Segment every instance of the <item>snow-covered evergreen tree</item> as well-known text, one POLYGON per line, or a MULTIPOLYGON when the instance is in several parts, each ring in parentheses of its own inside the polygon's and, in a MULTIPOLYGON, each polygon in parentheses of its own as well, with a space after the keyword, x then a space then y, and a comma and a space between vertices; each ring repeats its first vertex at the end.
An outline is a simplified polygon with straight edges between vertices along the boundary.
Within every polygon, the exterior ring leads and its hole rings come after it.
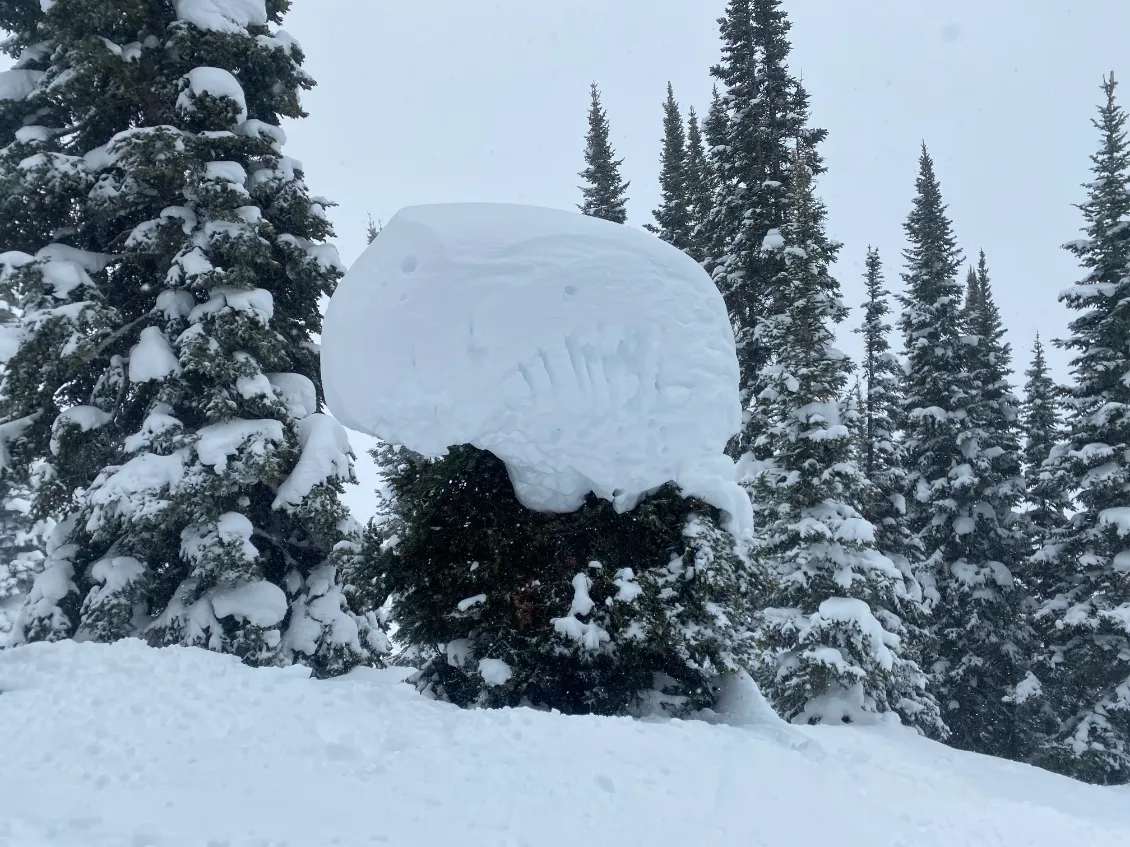
POLYGON ((759 322, 777 309, 769 303, 785 273, 780 229, 783 224, 792 169, 790 164, 794 145, 799 139, 806 167, 816 175, 822 170, 816 148, 826 132, 808 127, 808 96, 788 67, 790 24, 779 0, 730 0, 720 24, 723 45, 722 60, 711 72, 724 85, 725 129, 708 125, 708 139, 722 131, 714 150, 719 187, 707 226, 711 241, 707 266, 727 302, 737 341, 743 403, 748 419, 730 450, 737 455, 751 449, 763 427, 755 399, 761 391, 761 377, 773 354, 759 334, 759 322))
POLYGON ((903 385, 906 376, 901 363, 891 348, 889 337, 892 327, 888 320, 891 294, 886 288, 879 251, 869 247, 865 262, 865 280, 867 299, 863 305, 863 324, 855 331, 863 335, 863 367, 866 389, 863 401, 863 446, 861 464, 865 476, 871 484, 871 497, 863 507, 864 516, 875 526, 876 546, 906 574, 918 601, 921 593, 914 579, 922 560, 922 544, 907 521, 908 463, 903 432, 905 425, 903 385))
MULTIPOLYGON (((302 117, 298 93, 311 87, 298 43, 277 26, 288 3, 115 3, 113 15, 102 0, 58 0, 46 9, 17 68, 29 67, 28 110, 15 142, 0 152, 0 197, 19 214, 0 214, 0 243, 8 284, 22 312, 23 338, 4 379, 3 412, 15 463, 48 460, 36 508, 66 515, 52 540, 48 565, 32 589, 14 631, 15 641, 142 636, 154 644, 188 644, 233 653, 253 664, 307 663, 321 676, 376 659, 386 642, 373 612, 352 606, 342 574, 355 561, 361 537, 339 499, 342 482, 353 477, 346 432, 319 409, 318 352, 312 338, 320 329, 319 301, 342 275, 323 201, 308 195, 300 163, 284 155, 280 119, 302 117)), ((0 1, 0 21, 26 4, 0 1)))
POLYGON ((1103 80, 1104 99, 1094 123, 1100 134, 1100 147, 1091 157, 1093 178, 1086 186, 1087 198, 1081 205, 1085 237, 1066 245, 1087 272, 1085 277, 1059 297, 1076 314, 1063 345, 1074 353, 1071 365, 1074 381, 1067 395, 1067 445, 1054 451, 1049 471, 1062 474, 1076 494, 1074 511, 1065 527, 1055 530, 1041 554, 1050 596, 1036 617, 1050 651, 1050 672, 1040 675, 1058 720, 1058 729, 1037 756, 1039 763, 1087 781, 1110 784, 1130 782, 1130 498, 1130 388, 1125 377, 1130 371, 1130 310, 1130 141, 1127 136, 1127 112, 1117 103, 1114 75, 1103 80))
POLYGON ((600 92, 596 83, 591 84, 591 102, 588 118, 588 128, 584 157, 587 167, 579 174, 585 181, 581 188, 583 201, 578 207, 583 214, 622 224, 627 220, 626 208, 628 183, 623 181, 619 171, 624 159, 616 159, 610 140, 610 128, 606 111, 602 105, 600 92))
POLYGON ((666 100, 664 104, 664 136, 660 159, 660 185, 661 203, 652 213, 656 223, 644 227, 668 243, 685 252, 690 252, 692 241, 692 226, 690 200, 688 194, 688 170, 686 134, 679 105, 675 98, 672 85, 668 83, 666 100))
POLYGON ((980 426, 992 443, 983 440, 982 448, 995 447, 1004 452, 997 458, 996 472, 1002 476, 1001 484, 1006 488, 999 494, 1010 502, 1018 502, 1023 485, 1018 434, 1020 403, 1011 386, 1011 345, 1005 341, 1005 330, 992 291, 985 253, 982 249, 973 278, 976 282, 973 309, 967 308, 966 328, 978 341, 971 348, 974 378, 979 388, 980 426))
POLYGON ((709 202, 704 206, 696 223, 695 235, 696 249, 703 257, 698 260, 709 270, 713 270, 718 263, 717 257, 723 255, 724 246, 723 217, 715 213, 718 191, 722 183, 722 160, 726 153, 726 144, 729 122, 726 106, 716 84, 712 87, 712 97, 707 116, 702 125, 707 171, 709 178, 709 202))
POLYGON ((1024 443, 1022 455, 1028 509, 1026 517, 1033 531, 1032 545, 1039 549, 1049 538, 1051 532, 1062 527, 1066 519, 1066 510, 1070 503, 1070 481, 1054 463, 1044 466, 1064 436, 1062 414, 1062 390, 1051 377, 1042 342, 1038 333, 1033 348, 1032 362, 1026 372, 1025 395, 1021 418, 1024 443))
POLYGON ((776 466, 758 478, 756 492, 761 507, 760 550, 779 578, 779 588, 770 596, 762 636, 771 658, 759 675, 763 690, 785 718, 798 722, 853 723, 878 713, 895 712, 906 722, 932 733, 942 734, 937 704, 926 691, 926 677, 912 657, 903 618, 917 606, 902 571, 876 548, 874 527, 859 513, 870 487, 858 464, 850 426, 841 419, 841 402, 853 364, 834 346, 835 328, 847 315, 836 279, 829 272, 838 248, 825 236, 825 207, 814 195, 807 169, 798 155, 790 192, 790 203, 780 230, 785 274, 779 286, 784 311, 766 318, 761 335, 774 352, 774 363, 766 367, 764 399, 768 423, 767 442, 776 466))
POLYGON ((504 464, 490 453, 462 445, 436 461, 405 453, 389 466, 398 526, 394 536, 374 526, 368 551, 383 579, 383 592, 392 597, 398 639, 422 665, 415 681, 420 691, 465 706, 513 706, 526 703, 573 713, 620 714, 658 701, 676 714, 714 704, 720 675, 751 667, 754 651, 750 604, 764 592, 765 577, 719 525, 716 509, 682 496, 672 484, 654 492, 632 511, 619 515, 610 503, 591 496, 580 510, 566 514, 537 513, 520 506, 504 464))
POLYGON ((714 179, 703 136, 695 110, 692 106, 688 112, 686 139, 686 196, 689 213, 690 231, 690 243, 688 252, 696 261, 703 262, 706 258, 708 245, 703 226, 709 214, 713 200, 713 191, 714 179))
POLYGON ((1030 646, 1014 570, 1026 558, 1013 507, 1018 499, 1009 479, 1014 458, 1001 450, 995 434, 981 427, 988 403, 982 399, 983 374, 977 372, 979 340, 967 331, 957 276, 962 260, 930 156, 923 145, 915 201, 905 226, 909 244, 905 252, 903 311, 900 321, 908 364, 906 400, 910 524, 923 542, 926 561, 922 578, 933 617, 932 682, 956 747, 1015 758, 1025 757, 1026 734, 1019 731, 1015 703, 1008 700, 1025 677, 1025 664, 1030 646))

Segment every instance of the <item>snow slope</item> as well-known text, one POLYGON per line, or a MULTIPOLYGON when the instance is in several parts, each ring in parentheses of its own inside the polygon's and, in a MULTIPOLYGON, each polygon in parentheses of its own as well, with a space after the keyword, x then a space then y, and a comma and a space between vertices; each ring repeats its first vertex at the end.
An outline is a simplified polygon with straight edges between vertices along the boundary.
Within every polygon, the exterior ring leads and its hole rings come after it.
POLYGON ((505 462, 521 503, 538 511, 572 511, 590 490, 622 509, 632 508, 642 494, 669 481, 725 510, 738 530, 747 530, 753 517, 746 494, 734 481, 734 465, 721 451, 742 422, 734 338, 724 302, 706 272, 684 253, 641 231, 565 211, 503 204, 443 204, 400 210, 340 282, 327 309, 322 340, 322 372, 329 409, 344 425, 428 455, 442 455, 449 446, 469 443, 492 452, 505 462))
POLYGON ((1114 847, 1130 843, 1130 804, 1124 791, 1086 786, 1027 767, 954 751, 895 727, 794 729, 766 715, 754 692, 732 696, 727 724, 566 717, 528 710, 466 712, 418 697, 394 672, 365 670, 338 681, 310 682, 299 669, 250 670, 229 657, 192 649, 153 650, 133 641, 110 646, 67 642, 0 652, 0 845, 10 847, 312 847, 388 845, 403 847, 672 847, 741 845, 745 847, 1065 847, 1114 847))

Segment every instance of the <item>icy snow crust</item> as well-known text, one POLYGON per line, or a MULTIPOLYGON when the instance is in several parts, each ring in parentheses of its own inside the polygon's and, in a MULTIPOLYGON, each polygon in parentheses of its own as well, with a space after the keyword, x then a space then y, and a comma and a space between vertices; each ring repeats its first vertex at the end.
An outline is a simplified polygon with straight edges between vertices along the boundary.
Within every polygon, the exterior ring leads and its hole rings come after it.
POLYGON ((185 648, 150 649, 135 640, 112 645, 81 643, 38 644, 0 652, 0 726, 5 730, 0 765, 0 845, 15 847, 299 847, 428 847, 457 844, 461 847, 829 847, 1123 847, 1130 842, 1130 796, 1122 789, 1092 787, 1019 765, 946 748, 898 727, 789 727, 770 715, 753 687, 735 687, 727 696, 725 712, 706 721, 656 721, 564 716, 526 709, 465 711, 423 698, 398 681, 405 671, 361 670, 331 683, 308 680, 302 668, 250 670, 231 657, 185 648))
POLYGON ((642 231, 569 212, 503 204, 449 204, 407 208, 397 213, 348 273, 332 298, 326 315, 322 346, 323 380, 330 410, 347 426, 428 455, 443 455, 450 446, 469 443, 492 452, 506 463, 518 497, 529 509, 564 512, 578 508, 589 490, 630 510, 644 493, 671 480, 727 512, 735 529, 745 532, 751 522, 749 500, 734 480, 734 465, 721 452, 741 421, 734 339, 723 300, 705 271, 688 256, 642 231))

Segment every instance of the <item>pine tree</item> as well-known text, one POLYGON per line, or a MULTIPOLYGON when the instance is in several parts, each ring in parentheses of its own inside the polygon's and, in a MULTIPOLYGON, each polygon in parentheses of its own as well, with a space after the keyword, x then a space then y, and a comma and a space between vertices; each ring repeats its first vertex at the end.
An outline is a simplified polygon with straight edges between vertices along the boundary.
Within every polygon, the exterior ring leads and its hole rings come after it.
POLYGON ((1023 759, 1027 737, 1018 728, 1015 688, 1024 680, 1029 634, 1022 622, 1022 601, 1013 573, 1024 558, 1023 544, 1012 509, 1016 501, 1008 477, 1013 456, 1005 455, 982 424, 989 404, 982 393, 984 375, 978 369, 978 345, 970 344, 957 276, 962 261, 930 156, 923 145, 915 201, 905 226, 907 237, 904 308, 900 321, 908 364, 906 400, 908 479, 913 496, 908 504, 909 523, 923 543, 926 560, 922 577, 932 612, 935 641, 930 650, 932 681, 955 747, 1023 759))
MULTIPOLYGON (((287 4, 239 4, 204 14, 192 4, 123 3, 109 15, 101 0, 56 0, 27 37, 36 81, 26 100, 34 119, 0 155, 0 252, 5 252, 6 284, 21 306, 24 339, 3 380, 2 410, 16 467, 43 458, 47 466, 35 503, 38 514, 63 513, 46 569, 33 587, 15 628, 15 642, 77 637, 100 642, 141 635, 154 644, 187 644, 236 654, 252 665, 304 662, 324 676, 376 659, 386 642, 373 612, 352 606, 343 575, 355 564, 361 536, 339 499, 343 481, 353 477, 345 430, 318 410, 321 394, 314 334, 320 331, 319 299, 331 293, 343 270, 334 250, 324 201, 309 197, 299 163, 283 155, 282 117, 302 118, 298 92, 311 87, 299 46, 276 27, 287 4)), ((0 22, 27 4, 0 0, 0 22)))
POLYGON ((585 154, 586 168, 579 174, 586 182, 581 188, 584 201, 578 207, 583 214, 622 224, 626 222, 627 216, 626 208, 628 183, 621 180, 620 169, 624 159, 616 159, 610 140, 610 130, 607 114, 601 103, 601 95, 595 82, 591 84, 591 105, 589 110, 585 154))
POLYGON ((712 90, 712 97, 707 116, 701 127, 705 142, 706 168, 710 190, 709 202, 704 206, 695 230, 696 249, 701 255, 700 263, 711 272, 718 265, 718 258, 723 254, 725 245, 722 216, 714 211, 718 201, 718 190, 723 183, 722 174, 722 161, 727 152, 727 138, 729 118, 722 96, 716 84, 712 90))
POLYGON ((661 201, 659 208, 653 210, 656 225, 647 224, 645 228, 659 236, 663 240, 686 252, 690 252, 692 241, 691 209, 688 193, 687 141, 679 105, 675 99, 672 85, 668 83, 666 100, 664 106, 664 137, 660 160, 661 164, 660 177, 661 201))
MULTIPOLYGON (((722 60, 711 72, 725 87, 726 122, 723 136, 715 146, 719 190, 707 225, 711 241, 707 266, 725 298, 735 330, 741 374, 741 394, 748 416, 742 432, 730 447, 735 456, 753 448, 759 434, 764 430, 756 400, 762 388, 761 377, 773 354, 759 332, 761 319, 780 310, 769 302, 778 296, 785 275, 782 232, 792 168, 792 150, 798 139, 808 168, 814 175, 823 171, 816 148, 826 132, 808 128, 808 97, 802 86, 788 71, 790 23, 778 0, 730 0, 720 24, 723 46, 722 60)), ((708 125, 708 138, 712 138, 723 128, 708 125)))
POLYGON ((1050 584, 1050 596, 1036 617, 1051 653, 1043 680, 1059 726, 1038 755, 1039 763, 1087 781, 1106 784, 1130 782, 1130 552, 1126 539, 1130 528, 1130 387, 1125 380, 1130 364, 1126 341, 1130 334, 1126 304, 1130 302, 1130 155, 1126 112, 1117 102, 1114 75, 1103 80, 1104 101, 1094 122, 1101 139, 1099 150, 1091 157, 1093 177, 1082 205, 1085 238, 1066 245, 1086 270, 1086 276, 1059 298, 1078 313, 1062 346, 1074 353, 1071 365, 1074 381, 1067 398, 1067 445, 1054 451, 1050 470, 1065 477, 1068 490, 1076 490, 1075 509, 1065 527, 1054 531, 1041 555, 1050 584))
POLYGON ((1062 408, 1062 390, 1051 378, 1040 337, 1037 332, 1031 365, 1026 372, 1025 397, 1021 418, 1024 438, 1022 457, 1024 469, 1026 496, 1029 507, 1026 517, 1033 530, 1035 548, 1040 548, 1048 539, 1052 531, 1063 527, 1066 520, 1065 511, 1070 502, 1069 483, 1053 466, 1044 466, 1063 437, 1062 408))
POLYGON ((922 601, 914 575, 922 563, 922 544, 907 522, 908 462, 905 442, 902 436, 905 425, 903 385, 905 374, 898 358, 891 349, 889 338, 892 327, 886 320, 890 312, 890 292, 886 289, 881 258, 877 250, 869 247, 865 264, 866 302, 862 305, 864 317, 862 325, 855 331, 863 336, 864 347, 863 368, 867 387, 863 402, 863 447, 861 464, 865 477, 870 481, 873 495, 863 508, 864 515, 875 527, 876 545, 905 575, 917 600, 922 601))
POLYGON ((1005 341, 1005 330, 993 295, 985 253, 981 250, 975 274, 976 294, 974 308, 966 318, 966 331, 976 338, 977 343, 970 347, 972 362, 971 372, 977 389, 977 398, 972 410, 979 429, 979 446, 982 451, 994 453, 993 466, 996 488, 988 494, 997 504, 1002 515, 1009 514, 1022 501, 1024 488, 1019 433, 1020 402, 1011 386, 1011 345, 1005 341))
POLYGON ((624 514, 591 495, 580 510, 567 514, 533 513, 518 502, 504 464, 489 452, 461 445, 435 461, 404 453, 388 464, 398 526, 394 536, 376 526, 369 535, 368 554, 382 577, 382 593, 392 596, 398 637, 421 667, 412 681, 425 693, 463 706, 512 707, 524 703, 574 713, 623 714, 657 702, 677 715, 715 704, 719 676, 750 667, 755 656, 749 603, 764 590, 765 578, 720 526, 717 511, 667 485, 624 514))
POLYGON ((686 137, 686 194, 690 223, 690 242, 688 252, 697 261, 701 263, 706 260, 708 245, 705 227, 713 199, 714 180, 702 133, 695 110, 692 106, 689 110, 686 137))
POLYGON ((906 722, 930 732, 942 733, 937 704, 926 691, 926 676, 906 650, 904 617, 916 607, 901 571, 874 547, 874 527, 859 514, 870 487, 856 460, 850 427, 841 419, 839 399, 847 387, 852 362, 834 348, 835 328, 847 315, 838 284, 829 271, 838 249, 824 232, 825 211, 798 156, 790 193, 790 206, 781 228, 786 279, 781 284, 784 311, 765 320, 764 336, 776 355, 766 370, 768 441, 776 467, 758 478, 756 491, 762 510, 761 550, 780 580, 766 610, 763 637, 774 661, 759 674, 763 690, 787 720, 812 723, 854 722, 878 713, 895 712, 906 722))

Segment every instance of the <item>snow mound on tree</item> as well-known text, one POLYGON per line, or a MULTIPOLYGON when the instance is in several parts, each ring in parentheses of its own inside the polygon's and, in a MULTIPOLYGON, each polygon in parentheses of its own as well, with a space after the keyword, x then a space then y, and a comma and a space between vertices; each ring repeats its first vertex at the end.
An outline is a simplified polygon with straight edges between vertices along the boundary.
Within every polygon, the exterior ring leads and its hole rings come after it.
POLYGON ((398 212, 348 273, 333 296, 326 315, 322 346, 323 380, 330 409, 347 426, 428 455, 442 455, 449 446, 468 443, 492 452, 505 462, 521 503, 538 511, 572 511, 590 491, 628 510, 648 491, 670 481, 726 511, 736 531, 748 531, 751 521, 749 499, 735 482, 733 464, 721 451, 742 423, 734 338, 723 299, 704 270, 681 251, 641 231, 577 214, 535 207, 495 204, 452 204, 408 208, 398 212))
POLYGON ((248 26, 264 26, 267 22, 265 0, 176 0, 176 11, 178 19, 192 24, 203 30, 243 34, 248 26))
POLYGON ((703 720, 670 721, 566 716, 527 709, 465 711, 421 697, 400 681, 404 670, 360 670, 330 683, 310 680, 302 667, 249 669, 232 657, 186 648, 151 649, 134 640, 111 645, 68 642, 32 645, 0 652, 0 724, 6 731, 0 765, 0 844, 28 847, 327 845, 354 847, 424 845, 574 847, 770 845, 796 847, 911 845, 915 847, 1120 847, 1130 842, 1130 810, 1126 790, 1086 786, 1033 768, 947 748, 899 727, 790 727, 769 714, 754 689, 734 692, 734 711, 703 720), (290 801, 280 814, 280 783, 290 801))

